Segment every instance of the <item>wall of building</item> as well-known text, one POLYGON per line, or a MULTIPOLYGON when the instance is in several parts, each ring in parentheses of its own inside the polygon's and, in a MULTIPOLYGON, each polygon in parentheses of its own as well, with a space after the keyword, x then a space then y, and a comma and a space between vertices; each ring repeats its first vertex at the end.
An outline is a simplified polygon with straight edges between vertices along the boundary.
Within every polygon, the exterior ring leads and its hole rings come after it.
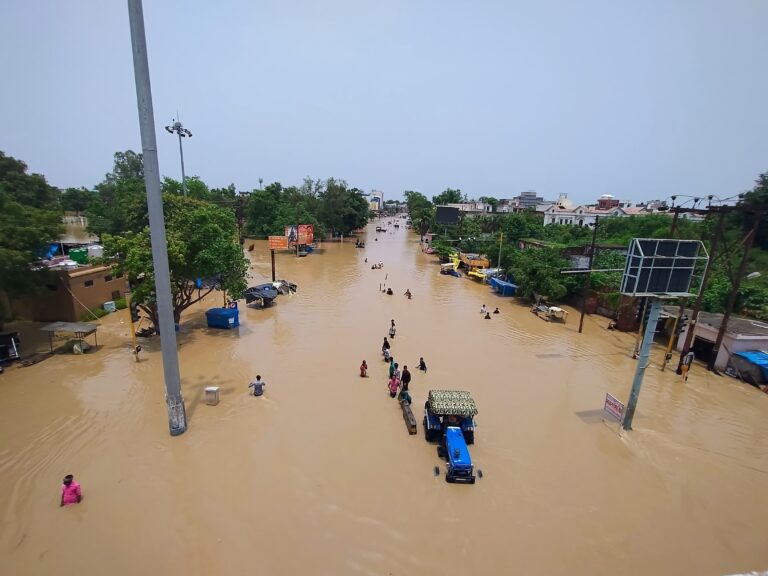
POLYGON ((112 268, 103 265, 60 272, 54 277, 55 281, 45 287, 43 292, 13 301, 14 316, 37 321, 79 321, 86 311, 102 307, 104 303, 120 297, 128 291, 127 277, 118 278, 112 268))

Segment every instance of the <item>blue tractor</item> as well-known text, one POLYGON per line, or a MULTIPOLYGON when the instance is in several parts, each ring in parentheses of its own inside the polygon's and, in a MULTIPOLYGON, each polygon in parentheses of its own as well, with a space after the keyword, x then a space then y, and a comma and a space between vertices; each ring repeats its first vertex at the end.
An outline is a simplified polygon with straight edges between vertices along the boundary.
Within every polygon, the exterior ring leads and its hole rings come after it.
POLYGON ((475 479, 474 470, 470 454, 461 429, 458 427, 450 426, 445 429, 442 443, 438 448, 438 455, 446 458, 447 469, 445 478, 447 482, 452 483, 457 482, 475 484, 475 479))
MULTIPOLYGON (((467 445, 474 442, 474 432, 475 424, 474 417, 477 413, 477 408, 469 392, 463 391, 431 390, 425 404, 424 427, 426 440, 440 442, 437 450, 438 456, 446 459, 446 481, 474 484, 475 480, 474 469, 467 445)), ((439 475, 439 467, 434 470, 439 475)), ((478 475, 482 477, 482 473, 478 471, 478 475)))

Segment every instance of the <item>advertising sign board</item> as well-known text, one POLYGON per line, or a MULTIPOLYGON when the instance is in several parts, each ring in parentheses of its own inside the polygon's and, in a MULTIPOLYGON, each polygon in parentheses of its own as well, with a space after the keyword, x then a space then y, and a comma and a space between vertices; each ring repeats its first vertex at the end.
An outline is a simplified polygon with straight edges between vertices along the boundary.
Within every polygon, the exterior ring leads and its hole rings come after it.
POLYGON ((604 407, 604 411, 606 412, 621 422, 623 418, 625 408, 624 404, 614 397, 611 394, 607 393, 605 399, 604 407))
POLYGON ((269 236, 268 241, 269 239, 269 249, 284 249, 288 248, 288 238, 284 236, 269 236))
POLYGON ((306 225, 290 226, 285 226, 285 236, 289 244, 299 243, 300 244, 309 244, 313 243, 314 225, 306 225))

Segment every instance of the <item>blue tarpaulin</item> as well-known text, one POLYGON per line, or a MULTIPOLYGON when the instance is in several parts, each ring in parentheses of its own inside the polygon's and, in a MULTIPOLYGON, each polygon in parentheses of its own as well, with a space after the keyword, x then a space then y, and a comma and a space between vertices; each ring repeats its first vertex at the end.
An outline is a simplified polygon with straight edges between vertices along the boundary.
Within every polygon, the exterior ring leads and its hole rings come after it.
POLYGON ((517 285, 513 284, 513 283, 502 280, 498 278, 491 278, 490 283, 493 290, 503 296, 512 296, 516 295, 517 285))
POLYGON ((746 351, 733 353, 737 356, 758 367, 762 375, 763 381, 768 381, 768 352, 758 351, 746 351))

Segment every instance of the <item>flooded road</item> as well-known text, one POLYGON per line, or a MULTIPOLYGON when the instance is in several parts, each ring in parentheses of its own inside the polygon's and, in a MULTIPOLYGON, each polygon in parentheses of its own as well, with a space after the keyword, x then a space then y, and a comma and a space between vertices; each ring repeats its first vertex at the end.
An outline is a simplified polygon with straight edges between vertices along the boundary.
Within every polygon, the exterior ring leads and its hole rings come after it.
MULTIPOLYGON (((511 299, 496 298, 487 287, 464 278, 439 275, 435 258, 421 253, 417 236, 402 228, 378 234, 368 227, 366 249, 356 249, 353 242, 327 243, 306 259, 277 254, 277 276, 299 284, 298 293, 265 310, 241 309, 241 328, 227 332, 205 328, 203 309, 222 303, 219 296, 184 314, 179 339, 182 382, 190 429, 178 438, 169 437, 158 341, 148 340, 140 364, 130 354, 126 310, 104 318, 99 331, 100 350, 84 356, 57 356, 28 368, 9 368, 0 380, 0 574, 134 575, 139 574, 352 574, 435 575, 470 570, 476 574, 725 574, 768 568, 768 396, 727 377, 716 377, 695 366, 686 385, 674 372, 657 370, 663 351, 655 349, 640 398, 632 432, 623 434, 600 414, 606 391, 626 401, 635 367, 631 355, 635 336, 606 330, 607 318, 587 317, 582 336, 574 309, 565 325, 545 322, 511 299), (472 457, 485 476, 473 486, 451 485, 432 474, 439 462, 434 445, 424 442, 420 409, 430 388, 468 389, 480 409, 472 457), (420 434, 408 436, 397 402, 389 398, 380 346, 392 318, 399 329, 391 347, 397 362, 413 369, 411 387, 420 434), (83 503, 59 509, 59 481, 69 472, 83 485, 83 503), (259 372, 267 383, 264 397, 249 397, 247 384, 259 372), (221 386, 221 403, 213 408, 203 402, 204 386, 221 386), (483 304, 502 313, 484 321, 478 311, 483 304), (428 374, 413 370, 421 355, 428 362, 428 374), (370 378, 360 379, 357 367, 367 359, 370 378), (385 278, 394 296, 378 291, 385 278)), ((251 257, 253 283, 268 281, 271 267, 266 242, 257 242, 251 257)))

